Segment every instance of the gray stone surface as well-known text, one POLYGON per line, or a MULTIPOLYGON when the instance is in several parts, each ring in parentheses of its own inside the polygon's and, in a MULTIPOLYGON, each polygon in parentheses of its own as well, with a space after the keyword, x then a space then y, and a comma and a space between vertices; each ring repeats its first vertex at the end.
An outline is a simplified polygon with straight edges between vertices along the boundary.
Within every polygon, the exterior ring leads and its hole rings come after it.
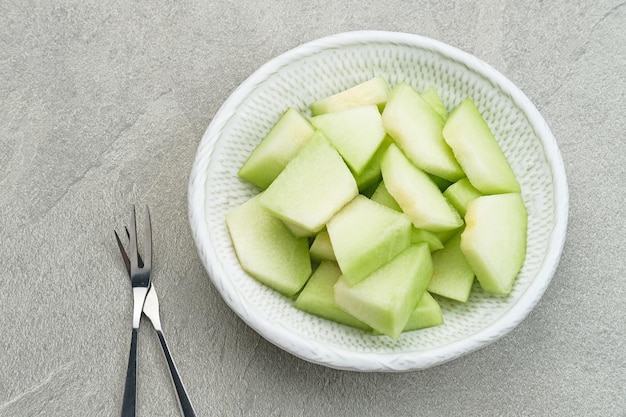
MULTIPOLYGON (((626 4, 618 1, 400 1, 152 1, 0 1, 0 416, 111 416, 119 414, 128 352, 131 298, 111 230, 127 222, 131 203, 152 206, 156 263, 163 326, 198 412, 202 416, 393 416, 427 415, 500 416, 626 415, 625 169, 626 157, 626 4), (187 221, 187 181, 197 145, 213 115, 235 87, 266 61, 306 41, 342 31, 376 29, 416 33, 440 40, 479 56, 507 76, 531 98, 550 125, 562 151, 570 187, 570 223, 562 260, 550 287, 537 307, 519 327, 493 345, 457 360, 425 371, 396 374, 365 374, 339 371, 304 362, 266 342, 231 312, 211 285, 197 255, 187 221)), ((177 416, 176 402, 160 349, 149 325, 140 331, 138 416, 177 416)))

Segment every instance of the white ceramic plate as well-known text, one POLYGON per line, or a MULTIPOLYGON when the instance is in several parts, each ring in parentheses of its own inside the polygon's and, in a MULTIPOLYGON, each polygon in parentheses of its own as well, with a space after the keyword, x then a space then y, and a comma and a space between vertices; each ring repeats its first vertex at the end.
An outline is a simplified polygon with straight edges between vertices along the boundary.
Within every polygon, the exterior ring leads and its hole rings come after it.
POLYGON ((275 58, 260 68, 235 90, 216 114, 200 143, 189 181, 189 219, 199 254, 212 282, 228 305, 250 326, 272 343, 305 360, 335 368, 362 371, 403 371, 427 368, 451 360, 485 346, 503 336, 522 321, 543 295, 556 269, 565 239, 568 208, 568 191, 563 163, 555 140, 543 118, 525 95, 501 74, 477 58, 441 42, 411 34, 372 31, 361 31, 340 34, 304 44, 275 58), (434 328, 405 333, 395 342, 384 336, 375 336, 306 314, 292 307, 290 300, 256 282, 240 268, 224 222, 226 213, 256 193, 255 188, 238 180, 237 170, 287 107, 294 107, 310 116, 307 104, 374 77, 383 76, 391 86, 405 81, 421 91, 434 84, 449 110, 469 96, 473 99, 493 131, 521 184, 523 197, 529 213, 527 257, 511 293, 506 297, 486 294, 476 285, 467 304, 442 301, 446 324, 434 328))

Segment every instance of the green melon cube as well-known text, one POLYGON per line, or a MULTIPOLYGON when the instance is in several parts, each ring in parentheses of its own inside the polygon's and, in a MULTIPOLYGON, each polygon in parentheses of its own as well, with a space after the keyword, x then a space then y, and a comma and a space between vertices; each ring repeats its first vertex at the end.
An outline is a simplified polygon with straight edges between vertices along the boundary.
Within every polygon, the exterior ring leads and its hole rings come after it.
POLYGON ((421 93, 422 98, 435 110, 444 121, 448 118, 448 112, 437 90, 434 86, 430 86, 428 89, 421 93))
POLYGON ((455 181, 464 175, 451 150, 444 140, 442 133, 444 121, 428 102, 423 99, 417 91, 407 84, 402 83, 396 86, 392 91, 382 116, 383 124, 387 132, 415 165, 424 171, 450 181, 455 181))
POLYGON ((336 305, 335 301, 334 286, 341 274, 341 270, 335 262, 327 261, 322 261, 318 267, 307 282, 305 286, 294 302, 294 306, 301 310, 320 317, 353 327, 369 331, 371 330, 370 326, 357 319, 336 305))
POLYGON ((527 239, 527 212, 520 193, 509 193, 478 197, 469 204, 465 218, 466 226, 461 236, 460 247, 482 288, 487 292, 506 294, 510 292, 513 284, 525 260, 527 239))
POLYGON ((520 192, 520 186, 503 152, 486 122, 471 99, 466 99, 450 113, 443 130, 444 139, 452 149, 455 156, 472 185, 483 194, 511 193, 520 192))
POLYGON ((443 324, 444 320, 443 313, 439 304, 427 290, 423 295, 415 308, 412 312, 403 331, 409 331, 433 327, 443 324))
POLYGON ((353 285, 357 283, 407 248, 410 242, 410 236, 411 224, 409 219, 403 214, 388 208, 361 195, 360 194, 331 218, 327 225, 328 231, 336 259, 348 284, 353 285))
POLYGON ((338 112, 324 114, 312 118, 311 122, 314 127, 323 131, 327 138, 342 156, 356 177, 359 177, 372 159, 384 140, 386 134, 384 130, 380 113, 375 105, 352 108, 338 112))
POLYGON ((447 188, 443 193, 443 194, 459 213, 463 217, 465 216, 469 203, 481 195, 481 194, 470 182, 467 178, 462 178, 447 188))
POLYGON ((333 95, 314 102, 309 106, 314 117, 321 114, 342 111, 350 108, 370 105, 376 105, 381 112, 388 98, 389 92, 389 87, 383 78, 379 77, 375 77, 367 81, 333 95))
POLYGON ((301 147, 313 134, 314 130, 310 123, 295 109, 289 107, 270 131, 253 151, 238 172, 239 177, 263 189, 267 188, 272 181, 276 178, 301 147))
POLYGON ((392 209, 396 211, 401 212, 402 210, 396 201, 386 188, 384 181, 381 181, 375 190, 371 197, 371 200, 375 201, 392 209))
POLYGON ((401 208, 403 212, 407 214, 415 227, 434 232, 452 230, 460 227, 464 223, 458 213, 443 195, 437 186, 427 174, 412 164, 395 144, 390 146, 385 154, 381 163, 381 169, 385 187, 401 208))
POLYGON ((328 231, 324 229, 317 234, 310 247, 310 254, 312 259, 318 261, 322 261, 327 260, 332 261, 336 261, 335 255, 333 250, 328 231))
POLYGON ((412 228, 410 240, 412 244, 421 243, 427 243, 431 251, 437 251, 443 248, 444 246, 439 237, 435 233, 422 229, 418 229, 413 226, 412 228))
POLYGON ((455 300, 462 302, 466 302, 469 297, 474 280, 474 272, 465 257, 460 247, 461 233, 457 233, 451 240, 446 243, 443 249, 437 251, 432 254, 433 266, 433 276, 428 288, 429 292, 455 300))
POLYGON ((312 236, 319 232, 333 215, 358 194, 357 186, 353 176, 341 157, 332 145, 327 140, 322 132, 317 131, 307 142, 288 164, 262 195, 261 204, 274 215, 288 223, 299 228, 302 234, 307 233, 312 236))
POLYGON ((269 214, 260 204, 261 195, 257 195, 229 212, 226 217, 226 223, 235 251, 243 270, 260 282, 277 291, 287 296, 292 296, 301 289, 311 274, 311 263, 307 238, 296 238, 282 221, 269 214))
MULTIPOLYGON (((410 241, 412 243, 427 243, 431 251, 434 251, 443 248, 443 244, 437 234, 421 229, 419 229, 412 225, 410 241)), ((393 197, 387 190, 383 181, 382 180, 370 198, 375 201, 397 211, 402 212, 402 210, 393 197)))
POLYGON ((347 283, 342 275, 335 285, 335 300, 338 305, 350 314, 371 326, 375 330, 396 340, 407 324, 410 315, 425 292, 432 275, 432 263, 430 251, 425 243, 411 246, 360 282, 352 286, 347 283))
POLYGON ((368 164, 363 170, 361 174, 355 177, 360 192, 364 194, 376 187, 381 180, 381 169, 380 165, 383 156, 389 146, 393 143, 393 139, 387 135, 386 135, 381 144, 368 164))

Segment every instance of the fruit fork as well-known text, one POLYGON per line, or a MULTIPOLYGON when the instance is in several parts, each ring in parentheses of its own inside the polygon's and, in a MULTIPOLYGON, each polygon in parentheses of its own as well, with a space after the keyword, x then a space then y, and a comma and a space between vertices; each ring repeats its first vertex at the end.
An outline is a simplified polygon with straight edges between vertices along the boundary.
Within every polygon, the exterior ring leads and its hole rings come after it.
MULTIPOLYGON (((152 283, 143 304, 143 312, 151 322, 158 336, 170 373, 171 379, 175 389, 180 410, 184 417, 195 417, 196 413, 190 400, 177 368, 172 357, 164 335, 162 330, 159 311, 159 305, 158 298, 154 284, 152 283)), ((116 239, 127 270, 132 281, 131 266, 131 262, 116 231, 115 233, 116 239)), ((127 238, 131 238, 130 233, 126 227, 127 238)), ((142 263, 142 258, 138 255, 138 263, 142 263)), ((126 416, 123 409, 122 416, 126 416)))
POLYGON ((131 220, 130 232, 128 236, 130 241, 130 256, 126 257, 128 261, 127 265, 133 289, 133 316, 131 342, 121 415, 124 417, 134 417, 136 405, 136 371, 137 349, 137 340, 141 314, 150 285, 150 280, 152 252, 151 226, 149 210, 150 209, 146 208, 147 212, 145 223, 144 237, 145 241, 145 251, 144 260, 140 261, 139 259, 136 228, 136 218, 135 209, 133 205, 131 220))

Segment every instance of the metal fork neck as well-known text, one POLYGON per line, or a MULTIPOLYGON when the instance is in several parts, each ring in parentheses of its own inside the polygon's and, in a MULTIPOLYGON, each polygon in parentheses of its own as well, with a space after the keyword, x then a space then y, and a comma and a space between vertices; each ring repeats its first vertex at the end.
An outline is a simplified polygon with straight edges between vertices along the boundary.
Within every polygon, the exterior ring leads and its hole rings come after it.
POLYGON ((134 305, 133 316, 133 328, 137 329, 139 326, 144 302, 146 295, 148 291, 148 286, 144 287, 134 287, 133 290, 134 305))

